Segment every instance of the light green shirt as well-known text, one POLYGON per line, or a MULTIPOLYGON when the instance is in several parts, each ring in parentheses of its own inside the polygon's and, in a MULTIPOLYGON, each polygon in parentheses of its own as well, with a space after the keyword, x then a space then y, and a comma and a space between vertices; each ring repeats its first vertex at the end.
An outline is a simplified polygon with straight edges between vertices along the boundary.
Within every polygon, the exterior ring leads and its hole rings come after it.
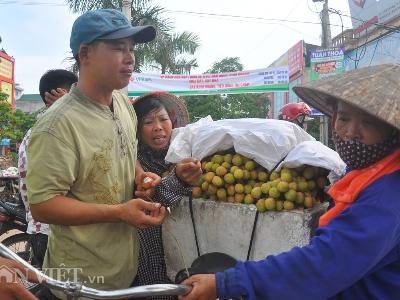
MULTIPOLYGON (((113 92, 113 111, 107 106, 98 104, 82 94, 74 85, 70 92, 53 104, 33 128, 28 151, 29 163, 26 182, 29 202, 33 204, 44 202, 58 195, 62 195, 88 203, 117 204, 132 199, 137 149, 136 131, 137 119, 132 106, 124 96, 118 92, 113 92)), ((136 229, 124 223, 100 223, 91 225, 75 226, 50 225, 51 229, 44 267, 49 268, 48 275, 61 280, 78 280, 87 286, 104 290, 128 288, 136 275, 138 256, 138 242, 136 229), (51 268, 61 268, 56 271, 51 268)), ((63 294, 53 291, 61 299, 63 294)))

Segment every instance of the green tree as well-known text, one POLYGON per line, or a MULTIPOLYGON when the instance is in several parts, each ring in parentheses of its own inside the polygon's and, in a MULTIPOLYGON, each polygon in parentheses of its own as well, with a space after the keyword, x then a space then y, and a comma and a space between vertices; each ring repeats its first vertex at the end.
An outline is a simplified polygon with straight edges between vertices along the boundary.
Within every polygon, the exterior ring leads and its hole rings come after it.
POLYGON ((0 102, 6 101, 7 100, 9 96, 5 93, 0 91, 0 102))
POLYGON ((225 119, 248 118, 254 118, 259 117, 258 102, 257 97, 251 94, 238 94, 236 95, 228 95, 226 98, 219 95, 197 96, 185 97, 190 115, 193 122, 209 115, 215 120, 225 119))
MULTIPOLYGON (((164 73, 178 73, 182 71, 189 73, 192 68, 197 67, 197 62, 194 58, 189 59, 186 55, 193 55, 198 46, 198 40, 197 36, 189 32, 184 32, 180 34, 172 34, 173 24, 169 19, 162 16, 164 9, 156 5, 152 5, 152 0, 132 0, 131 9, 131 13, 132 17, 131 22, 133 26, 152 25, 156 28, 157 34, 156 40, 150 43, 136 45, 135 54, 136 59, 135 66, 135 71, 140 72, 145 68, 154 68, 160 70, 164 73)), ((107 8, 122 9, 122 0, 66 0, 70 8, 74 12, 83 12, 94 9, 107 8)))
MULTIPOLYGON (((233 119, 238 118, 266 117, 269 103, 267 97, 261 94, 234 94, 225 96, 219 95, 195 96, 185 97, 192 121, 196 121, 201 118, 205 117, 209 115, 215 120, 225 119, 229 118, 233 119)), ((243 67, 238 57, 227 57, 213 64, 213 66, 206 73, 216 73, 242 71, 243 67)))
POLYGON ((241 71, 243 70, 243 66, 240 61, 240 57, 227 57, 218 62, 215 62, 211 68, 205 73, 217 73, 230 72, 241 71))
POLYGON ((21 141, 26 133, 30 127, 32 127, 36 119, 36 114, 27 114, 22 111, 17 109, 12 113, 11 104, 6 101, 8 97, 6 94, 0 92, 0 139, 5 138, 9 138, 17 141, 21 141))
POLYGON ((151 67, 160 70, 162 74, 170 73, 175 74, 184 74, 182 73, 190 74, 191 69, 197 67, 197 59, 188 57, 190 55, 194 55, 199 46, 199 38, 194 34, 186 31, 179 34, 170 34, 160 33, 153 46, 151 67))

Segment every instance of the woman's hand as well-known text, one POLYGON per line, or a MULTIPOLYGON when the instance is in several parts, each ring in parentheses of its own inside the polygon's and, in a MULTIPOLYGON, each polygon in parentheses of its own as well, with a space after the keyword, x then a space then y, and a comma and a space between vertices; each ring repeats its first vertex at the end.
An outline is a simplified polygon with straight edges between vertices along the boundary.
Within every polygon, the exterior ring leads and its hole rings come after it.
POLYGON ((204 274, 200 275, 193 275, 181 283, 183 284, 192 285, 192 290, 187 294, 178 298, 181 300, 212 300, 217 299, 216 286, 216 279, 214 274, 204 274))
POLYGON ((175 170, 177 175, 180 180, 188 184, 189 185, 197 185, 198 182, 202 174, 201 164, 199 160, 192 158, 185 158, 187 159, 183 159, 180 163, 176 164, 176 166, 175 170))
POLYGON ((161 181, 161 177, 158 175, 154 173, 150 172, 139 172, 141 173, 137 174, 135 179, 136 187, 135 196, 141 198, 145 200, 151 199, 154 196, 155 192, 155 188, 161 181))

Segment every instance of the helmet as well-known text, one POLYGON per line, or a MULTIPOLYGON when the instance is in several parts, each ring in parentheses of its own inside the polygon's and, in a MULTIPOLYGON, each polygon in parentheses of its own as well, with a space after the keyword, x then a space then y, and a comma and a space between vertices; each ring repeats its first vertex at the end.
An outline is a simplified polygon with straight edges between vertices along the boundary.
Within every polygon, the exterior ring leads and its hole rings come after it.
POLYGON ((311 109, 307 104, 303 102, 298 102, 300 103, 290 103, 283 106, 279 112, 279 119, 298 123, 296 124, 302 125, 303 122, 309 120, 313 120, 309 117, 311 113, 311 109))

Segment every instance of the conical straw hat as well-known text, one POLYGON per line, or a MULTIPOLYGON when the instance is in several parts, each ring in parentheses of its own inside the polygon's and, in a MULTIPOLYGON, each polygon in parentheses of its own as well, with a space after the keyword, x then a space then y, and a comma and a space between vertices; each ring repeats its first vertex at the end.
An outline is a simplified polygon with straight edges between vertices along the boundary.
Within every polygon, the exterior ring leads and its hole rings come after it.
POLYGON ((168 112, 172 122, 173 128, 183 127, 187 125, 190 121, 189 119, 189 115, 185 101, 181 97, 165 92, 156 92, 152 93, 149 93, 134 99, 132 103, 134 107, 138 103, 150 98, 154 97, 159 99, 163 103, 165 107, 168 112))
POLYGON ((350 71, 343 74, 311 82, 301 86, 294 87, 293 90, 302 100, 328 116, 332 116, 336 102, 340 100, 352 105, 373 116, 399 129, 400 129, 400 66, 392 64, 384 64, 350 71))

